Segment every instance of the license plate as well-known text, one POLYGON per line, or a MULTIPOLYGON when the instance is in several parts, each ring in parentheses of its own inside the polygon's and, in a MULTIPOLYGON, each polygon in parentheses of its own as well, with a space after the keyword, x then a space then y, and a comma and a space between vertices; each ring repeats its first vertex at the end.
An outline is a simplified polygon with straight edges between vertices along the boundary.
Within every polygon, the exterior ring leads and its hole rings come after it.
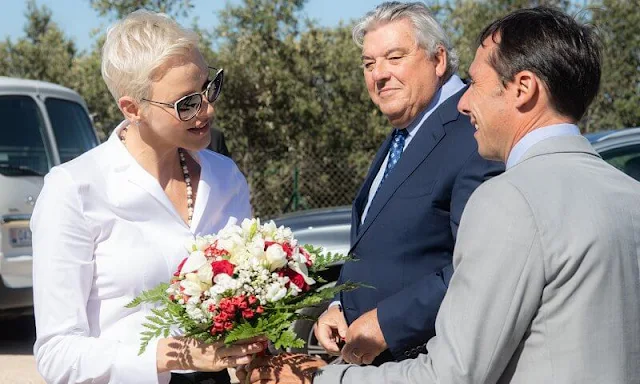
POLYGON ((32 234, 30 228, 9 228, 9 234, 10 242, 11 246, 16 247, 32 247, 32 234))

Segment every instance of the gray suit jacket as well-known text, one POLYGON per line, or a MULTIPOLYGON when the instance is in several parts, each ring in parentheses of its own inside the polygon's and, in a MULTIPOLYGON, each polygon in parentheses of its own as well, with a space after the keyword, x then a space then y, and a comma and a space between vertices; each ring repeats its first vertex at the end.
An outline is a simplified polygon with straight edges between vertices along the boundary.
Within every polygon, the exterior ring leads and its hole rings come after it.
POLYGON ((533 146, 516 166, 481 185, 471 197, 463 214, 454 255, 454 274, 436 320, 436 335, 427 345, 429 354, 399 363, 387 363, 380 367, 328 366, 317 374, 313 384, 338 383, 403 383, 581 383, 623 384, 640 382, 640 184, 603 161, 582 136, 548 138, 533 146))

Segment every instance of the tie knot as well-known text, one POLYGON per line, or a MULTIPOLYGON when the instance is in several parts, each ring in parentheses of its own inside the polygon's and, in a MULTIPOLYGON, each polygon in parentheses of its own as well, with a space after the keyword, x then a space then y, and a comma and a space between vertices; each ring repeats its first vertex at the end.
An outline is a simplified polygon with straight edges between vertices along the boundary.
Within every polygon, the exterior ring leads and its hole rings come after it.
POLYGON ((407 129, 396 129, 394 132, 394 140, 399 140, 403 139, 407 137, 408 133, 407 129))

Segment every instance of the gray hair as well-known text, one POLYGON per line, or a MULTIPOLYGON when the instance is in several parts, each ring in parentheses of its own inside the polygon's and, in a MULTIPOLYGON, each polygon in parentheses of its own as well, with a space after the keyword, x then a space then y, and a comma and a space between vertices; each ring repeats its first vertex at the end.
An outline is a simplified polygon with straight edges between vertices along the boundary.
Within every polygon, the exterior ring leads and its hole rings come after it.
POLYGON ((102 59, 101 70, 103 78, 109 90, 116 101, 126 95, 138 100, 149 97, 152 80, 158 70, 172 58, 188 55, 192 50, 197 49, 199 39, 197 34, 192 31, 185 29, 165 14, 143 10, 139 10, 132 13, 125 18, 109 28, 102 51, 102 59))
POLYGON ((443 77, 443 82, 447 81, 458 69, 459 61, 457 53, 453 48, 449 39, 441 25, 434 18, 425 4, 420 2, 414 2, 404 3, 396 1, 381 3, 374 10, 367 13, 354 27, 352 33, 354 42, 362 49, 365 35, 370 30, 382 24, 386 24, 397 20, 406 19, 410 20, 413 25, 417 44, 428 52, 433 58, 437 52, 437 47, 442 46, 447 53, 447 68, 443 77))

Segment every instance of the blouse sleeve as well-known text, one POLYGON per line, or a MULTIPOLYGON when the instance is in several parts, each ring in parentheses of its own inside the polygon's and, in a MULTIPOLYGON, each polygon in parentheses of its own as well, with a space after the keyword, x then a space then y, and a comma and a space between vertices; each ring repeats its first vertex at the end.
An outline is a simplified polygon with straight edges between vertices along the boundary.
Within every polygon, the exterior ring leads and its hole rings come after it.
POLYGON ((156 356, 157 342, 150 344, 143 356, 138 356, 137 343, 126 344, 116 341, 91 337, 87 312, 87 305, 94 277, 94 235, 83 213, 83 205, 80 196, 80 188, 72 179, 67 170, 56 166, 45 179, 44 187, 38 199, 31 221, 33 236, 33 284, 37 338, 34 349, 38 370, 48 383, 119 383, 132 382, 132 377, 136 383, 158 383, 156 356))

